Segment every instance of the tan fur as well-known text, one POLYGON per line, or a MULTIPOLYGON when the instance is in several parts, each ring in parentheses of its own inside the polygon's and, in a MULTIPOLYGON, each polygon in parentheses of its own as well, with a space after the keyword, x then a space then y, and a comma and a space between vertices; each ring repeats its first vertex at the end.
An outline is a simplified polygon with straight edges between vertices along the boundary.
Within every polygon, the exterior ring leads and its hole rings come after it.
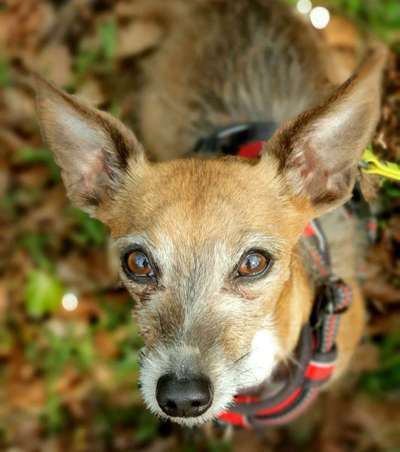
MULTIPOLYGON (((379 112, 380 80, 385 53, 378 49, 370 55, 352 79, 336 90, 331 86, 323 47, 314 33, 301 19, 273 0, 198 0, 167 12, 180 16, 179 26, 170 30, 165 42, 147 65, 148 76, 139 112, 145 152, 132 133, 108 115, 96 111, 38 79, 38 111, 44 135, 55 153, 71 198, 78 204, 109 226, 117 253, 123 256, 129 246, 136 243, 149 252, 159 268, 158 283, 138 284, 121 271, 122 280, 137 302, 135 312, 146 346, 142 379, 147 405, 157 414, 162 415, 153 395, 158 377, 164 372, 207 374, 215 384, 215 396, 221 403, 198 420, 179 420, 187 425, 204 422, 217 414, 239 389, 258 384, 281 362, 291 359, 302 327, 308 320, 313 303, 315 290, 302 249, 301 235, 309 220, 320 216, 332 250, 333 271, 353 285, 354 303, 341 321, 338 339, 338 357, 335 378, 345 370, 362 332, 365 319, 362 298, 355 274, 357 254, 353 246, 355 230, 343 222, 341 206, 350 196, 357 173, 357 162, 375 127, 379 112), (199 138, 221 125, 250 120, 272 120, 283 124, 266 146, 259 162, 231 157, 173 159, 185 155, 199 138), (247 283, 237 278, 235 268, 243 252, 253 248, 263 248, 273 257, 273 266, 265 277, 247 283), (260 332, 268 339, 260 374, 254 342, 260 332)), ((151 0, 145 14, 150 16, 153 7, 159 19, 160 3, 151 0)))

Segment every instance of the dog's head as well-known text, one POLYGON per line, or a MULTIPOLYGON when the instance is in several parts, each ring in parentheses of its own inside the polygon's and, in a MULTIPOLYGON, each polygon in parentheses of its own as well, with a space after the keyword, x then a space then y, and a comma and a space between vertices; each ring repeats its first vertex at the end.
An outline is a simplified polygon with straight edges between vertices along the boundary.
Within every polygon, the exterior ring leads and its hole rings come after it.
POLYGON ((383 58, 379 52, 369 57, 354 77, 347 82, 325 103, 284 125, 265 146, 262 157, 257 162, 234 157, 217 159, 187 159, 157 163, 148 161, 145 151, 132 132, 110 115, 96 110, 42 80, 38 80, 38 111, 44 136, 61 168, 68 194, 74 203, 109 226, 115 247, 120 257, 121 278, 136 301, 135 313, 146 345, 141 365, 141 387, 146 404, 155 413, 186 425, 196 425, 213 418, 227 406, 239 390, 258 385, 271 375, 278 362, 288 357, 295 345, 302 325, 307 320, 312 296, 295 245, 309 220, 344 202, 350 195, 357 172, 357 163, 376 125, 379 109, 380 76, 383 58))

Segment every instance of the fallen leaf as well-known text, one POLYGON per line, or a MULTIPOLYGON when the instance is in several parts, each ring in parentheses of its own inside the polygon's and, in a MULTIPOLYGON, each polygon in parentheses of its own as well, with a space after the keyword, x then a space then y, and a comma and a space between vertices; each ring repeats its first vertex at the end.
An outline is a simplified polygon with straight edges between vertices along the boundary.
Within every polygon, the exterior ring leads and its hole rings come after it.
POLYGON ((96 107, 100 106, 101 104, 105 102, 106 98, 102 90, 100 83, 96 79, 92 78, 88 78, 81 84, 77 90, 76 95, 84 99, 92 105, 96 107))
POLYGON ((70 83, 72 79, 72 61, 70 52, 64 44, 51 44, 40 50, 35 61, 34 68, 41 74, 53 82, 58 86, 62 87, 70 83))
POLYGON ((156 24, 152 22, 140 21, 134 20, 128 25, 120 29, 118 36, 117 58, 124 58, 129 57, 145 51, 154 46, 158 43, 162 36, 162 29, 156 24))

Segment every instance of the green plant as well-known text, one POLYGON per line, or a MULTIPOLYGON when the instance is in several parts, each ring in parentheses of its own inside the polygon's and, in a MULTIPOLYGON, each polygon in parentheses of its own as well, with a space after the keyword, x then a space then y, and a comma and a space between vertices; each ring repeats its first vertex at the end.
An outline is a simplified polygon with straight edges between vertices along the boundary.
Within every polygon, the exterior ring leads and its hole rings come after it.
POLYGON ((99 43, 97 47, 82 46, 79 50, 75 58, 74 67, 77 79, 77 83, 90 69, 95 68, 107 72, 111 71, 113 68, 113 64, 112 64, 117 46, 117 33, 118 31, 117 26, 114 20, 110 19, 111 20, 100 22, 98 23, 96 31, 99 43))
POLYGON ((51 273, 45 270, 33 270, 28 273, 25 291, 25 305, 27 313, 34 318, 39 318, 56 310, 60 306, 62 297, 64 293, 64 289, 60 281, 51 273))
POLYGON ((114 20, 109 20, 99 24, 98 28, 98 32, 100 39, 100 55, 106 60, 112 60, 115 55, 115 53, 117 46, 117 28, 116 24, 114 20))
POLYGON ((48 246, 48 236, 34 232, 28 231, 22 235, 22 236, 19 240, 19 245, 26 250, 32 259, 36 266, 44 270, 50 271, 54 270, 54 264, 50 260, 47 255, 45 250, 48 246))
POLYGON ((0 87, 4 88, 10 85, 11 83, 11 78, 9 65, 8 61, 5 56, 0 55, 0 87))
POLYGON ((47 395, 45 406, 41 415, 41 421, 44 426, 46 431, 50 434, 55 434, 59 432, 63 427, 65 423, 65 413, 62 406, 61 400, 59 395, 54 392, 50 391, 47 395))
MULTIPOLYGON (((319 0, 312 2, 313 6, 324 6, 331 10, 331 12, 335 12, 346 15, 357 22, 368 31, 380 37, 390 44, 397 45, 400 41, 400 9, 398 0, 319 0)), ((298 0, 287 0, 291 5, 296 5, 298 0)))
POLYGON ((105 226, 97 220, 91 217, 86 213, 79 209, 68 207, 66 210, 66 215, 72 217, 76 227, 71 234, 72 239, 78 244, 82 246, 102 246, 106 243, 107 237, 107 230, 105 226))

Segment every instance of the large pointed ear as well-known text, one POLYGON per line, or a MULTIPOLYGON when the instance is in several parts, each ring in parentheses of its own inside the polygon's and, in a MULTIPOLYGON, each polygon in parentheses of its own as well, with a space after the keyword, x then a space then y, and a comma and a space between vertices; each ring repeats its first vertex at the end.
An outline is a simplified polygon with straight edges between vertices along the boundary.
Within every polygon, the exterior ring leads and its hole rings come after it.
POLYGON ((145 160, 144 151, 132 132, 119 121, 108 114, 91 107, 80 100, 63 92, 37 75, 34 74, 37 97, 37 111, 42 132, 44 139, 54 154, 56 161, 60 167, 62 176, 68 195, 74 204, 96 217, 97 208, 115 195, 121 185, 129 160, 134 159, 138 165, 145 160))
POLYGON ((341 204, 350 197, 358 171, 358 161, 371 139, 379 118, 380 109, 382 74, 386 58, 386 48, 377 47, 369 53, 355 74, 334 92, 332 96, 321 105, 302 114, 281 128, 266 145, 263 159, 267 162, 272 158, 277 159, 279 171, 289 189, 296 195, 308 198, 315 209, 317 216, 341 204))

